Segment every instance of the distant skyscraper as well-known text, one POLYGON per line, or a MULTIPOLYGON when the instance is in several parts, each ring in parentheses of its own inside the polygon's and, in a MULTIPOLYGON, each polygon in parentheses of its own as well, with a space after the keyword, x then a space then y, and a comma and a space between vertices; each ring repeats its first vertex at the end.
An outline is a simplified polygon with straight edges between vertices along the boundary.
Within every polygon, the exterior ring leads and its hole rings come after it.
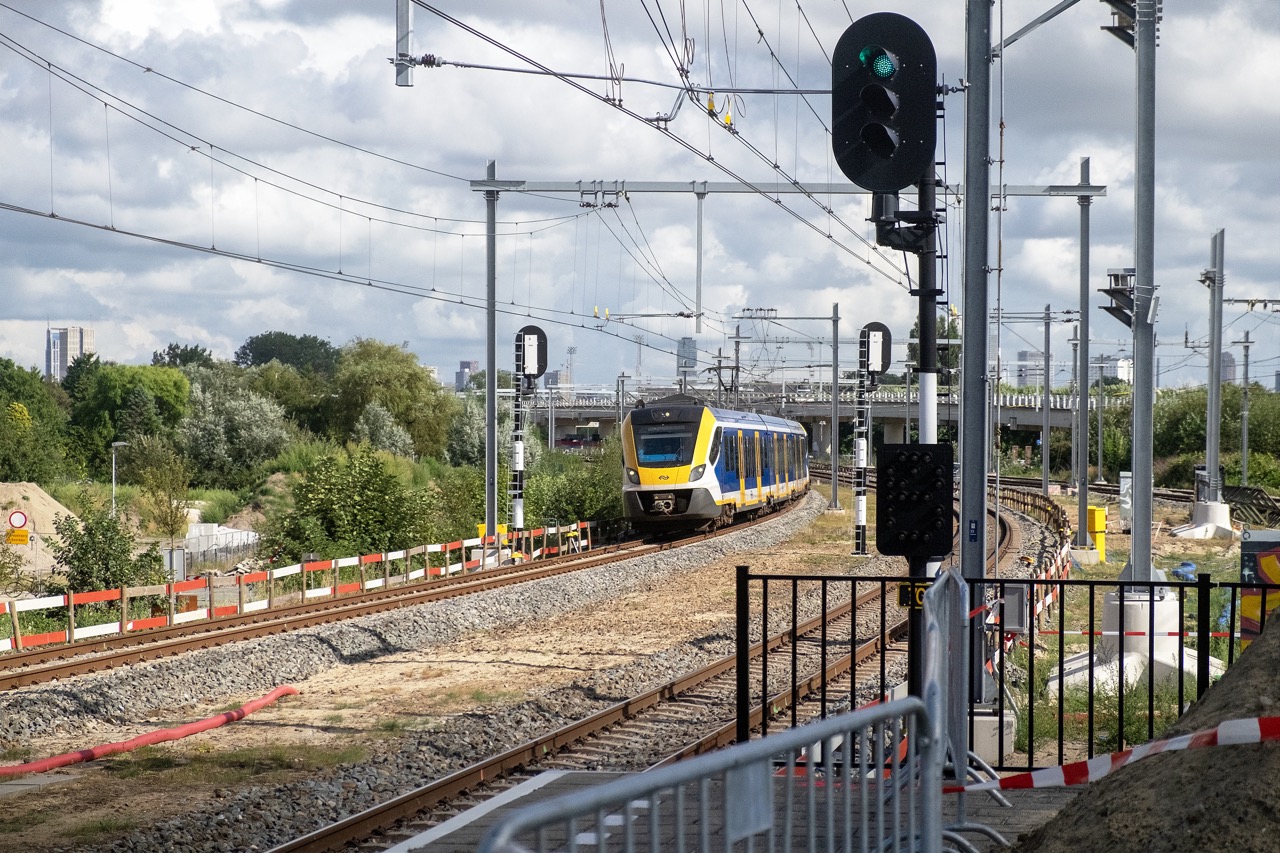
POLYGON ((1220 379, 1222 383, 1234 383, 1236 380, 1236 363, 1233 354, 1228 351, 1221 352, 1221 374, 1220 379))
POLYGON ((1038 387, 1042 385, 1044 371, 1043 362, 1044 355, 1039 351, 1029 351, 1023 350, 1017 352, 1016 375, 1015 386, 1020 388, 1029 387, 1038 387))
POLYGON ((680 339, 677 350, 677 375, 687 380, 693 378, 697 371, 697 346, 695 338, 686 336, 680 339))
POLYGON ((94 341, 94 330, 74 326, 62 328, 47 328, 45 376, 59 382, 66 376, 67 369, 79 356, 96 352, 94 341))
POLYGON ((460 392, 466 390, 469 386, 471 376, 480 370, 478 361, 461 361, 460 368, 455 374, 455 390, 460 392))

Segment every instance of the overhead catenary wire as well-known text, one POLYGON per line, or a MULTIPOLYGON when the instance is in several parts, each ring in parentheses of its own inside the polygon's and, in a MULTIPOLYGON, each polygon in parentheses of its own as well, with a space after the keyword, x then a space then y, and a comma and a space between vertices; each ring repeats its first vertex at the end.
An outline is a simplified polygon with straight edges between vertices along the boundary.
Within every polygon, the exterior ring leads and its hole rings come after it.
MULTIPOLYGON (((883 257, 874 246, 855 230, 845 225, 847 232, 873 250, 871 255, 861 256, 849 246, 761 188, 756 181, 749 180, 719 160, 701 151, 691 143, 668 129, 653 123, 621 104, 611 103, 604 97, 573 79, 551 69, 542 63, 423 0, 413 0, 414 4, 486 43, 544 71, 584 94, 646 124, 731 178, 772 201, 801 224, 817 233, 841 250, 865 262, 873 271, 907 290, 903 280, 894 276, 902 274, 897 269, 892 273, 874 266, 873 257, 883 257)), ((805 192, 804 196, 825 211, 830 209, 811 193, 805 192)), ((748 148, 767 164, 770 160, 749 143, 748 148)), ((797 179, 788 177, 788 181, 798 188, 804 187, 797 179)))

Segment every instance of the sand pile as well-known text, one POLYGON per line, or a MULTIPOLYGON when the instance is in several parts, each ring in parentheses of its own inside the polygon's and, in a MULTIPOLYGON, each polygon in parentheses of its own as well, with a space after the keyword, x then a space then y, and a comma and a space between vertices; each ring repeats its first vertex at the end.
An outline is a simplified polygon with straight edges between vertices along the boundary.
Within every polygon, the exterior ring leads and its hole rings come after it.
MULTIPOLYGON (((1260 744, 1211 747, 1155 755, 1124 768, 1087 787, 1053 819, 1014 848, 1021 853, 1205 853, 1209 851, 1280 851, 1280 815, 1275 788, 1280 781, 1280 741, 1260 744)), ((1176 723, 1166 738, 1211 728, 1227 720, 1280 715, 1280 619, 1272 619, 1261 637, 1244 652, 1219 682, 1176 723)))
POLYGON ((53 524, 56 515, 73 515, 70 511, 51 497, 37 484, 26 482, 13 483, 0 483, 0 524, 4 524, 13 510, 20 510, 28 516, 26 528, 31 534, 28 546, 3 546, 17 551, 23 556, 24 572, 40 577, 47 576, 55 563, 48 544, 55 536, 53 524))

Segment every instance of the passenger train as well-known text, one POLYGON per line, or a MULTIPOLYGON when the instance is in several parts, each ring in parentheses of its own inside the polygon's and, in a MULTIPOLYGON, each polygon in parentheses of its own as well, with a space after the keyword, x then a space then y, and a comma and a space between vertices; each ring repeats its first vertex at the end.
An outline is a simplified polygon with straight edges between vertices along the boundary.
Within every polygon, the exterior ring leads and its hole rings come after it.
POLYGON ((622 423, 624 479, 623 490, 625 519, 639 532, 658 532, 715 528, 731 523, 736 516, 770 510, 809 491, 809 479, 806 430, 799 423, 781 418, 709 407, 689 398, 678 402, 662 401, 632 410, 622 423))

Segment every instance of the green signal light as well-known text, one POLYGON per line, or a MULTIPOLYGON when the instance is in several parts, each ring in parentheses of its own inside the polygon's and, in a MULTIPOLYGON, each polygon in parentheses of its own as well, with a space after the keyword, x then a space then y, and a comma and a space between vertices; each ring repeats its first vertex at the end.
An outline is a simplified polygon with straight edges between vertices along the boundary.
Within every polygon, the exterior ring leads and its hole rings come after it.
POLYGON ((870 45, 860 50, 859 59, 863 66, 868 68, 874 76, 883 79, 888 79, 894 76, 898 70, 896 60, 886 51, 877 45, 870 45))

